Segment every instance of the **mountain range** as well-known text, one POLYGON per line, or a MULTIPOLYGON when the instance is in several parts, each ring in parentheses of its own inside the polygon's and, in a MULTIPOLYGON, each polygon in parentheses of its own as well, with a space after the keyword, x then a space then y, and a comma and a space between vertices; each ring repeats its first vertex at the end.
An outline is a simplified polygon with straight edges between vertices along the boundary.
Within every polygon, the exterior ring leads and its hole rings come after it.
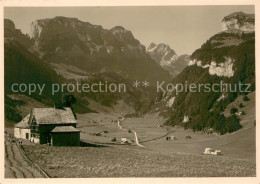
POLYGON ((162 68, 146 53, 145 48, 138 40, 134 38, 132 33, 119 25, 109 30, 101 28, 101 26, 93 25, 87 22, 83 22, 75 18, 55 17, 56 18, 38 20, 31 23, 31 32, 27 35, 23 34, 20 30, 16 29, 14 23, 10 20, 5 19, 5 30, 4 34, 5 38, 5 94, 12 94, 11 85, 15 83, 36 83, 41 85, 46 83, 46 91, 40 96, 35 91, 30 97, 52 106, 62 100, 62 93, 57 93, 55 96, 51 95, 51 84, 56 83, 74 83, 78 82, 91 84, 97 81, 101 81, 109 83, 122 83, 126 84, 128 89, 126 93, 95 93, 93 92, 81 94, 76 92, 72 94, 78 98, 75 111, 84 113, 90 111, 87 107, 88 103, 88 99, 92 99, 105 106, 111 106, 119 100, 123 99, 125 103, 133 107, 137 110, 143 111, 147 110, 152 100, 156 95, 154 83, 158 80, 170 80, 170 74, 162 68), (131 84, 136 80, 143 81, 149 79, 151 87, 137 89, 131 84))
POLYGON ((81 21, 75 18, 59 17, 55 17, 51 19, 45 19, 34 21, 31 25, 30 38, 34 41, 29 49, 39 57, 48 63, 55 64, 58 68, 60 64, 77 67, 89 74, 107 72, 114 72, 124 77, 133 80, 143 80, 148 79, 152 81, 169 79, 169 74, 160 67, 146 54, 145 47, 135 38, 131 32, 120 26, 116 26, 109 30, 105 29, 98 25, 93 25, 87 22, 81 21))
MULTIPOLYGON (((147 49, 133 36, 132 32, 120 26, 105 30, 102 26, 81 21, 75 18, 59 17, 37 20, 31 23, 31 30, 29 34, 23 34, 20 30, 16 29, 14 23, 10 20, 5 19, 4 31, 5 41, 5 95, 11 94, 10 86, 15 82, 36 83, 47 84, 68 82, 75 83, 76 81, 92 83, 96 81, 124 82, 130 90, 126 94, 114 93, 90 93, 86 94, 74 93, 73 95, 78 99, 74 110, 84 113, 91 111, 87 108, 89 98, 105 106, 111 106, 121 100, 134 107, 136 111, 145 112, 156 112, 167 118, 166 125, 180 125, 186 128, 191 128, 195 131, 210 128, 221 134, 238 130, 241 126, 237 117, 233 115, 227 117, 222 114, 228 104, 234 101, 238 95, 247 95, 247 93, 231 92, 224 93, 218 92, 203 93, 187 91, 176 95, 175 91, 163 94, 156 93, 155 82, 160 81, 171 82, 172 84, 185 83, 189 84, 194 83, 198 84, 205 83, 213 84, 222 81, 226 83, 237 84, 241 82, 251 84, 251 91, 255 91, 255 51, 254 16, 236 12, 223 18, 222 25, 223 31, 214 35, 199 48, 193 52, 191 56, 187 55, 178 56, 174 50, 164 43, 157 44, 151 43, 147 49), (131 83, 136 80, 142 81, 149 80, 151 85, 147 88, 135 88, 131 83)), ((35 93, 29 97, 50 105, 60 100, 62 94, 52 96, 47 92, 40 96, 35 93)), ((12 102, 6 96, 5 104, 8 108, 12 102)))

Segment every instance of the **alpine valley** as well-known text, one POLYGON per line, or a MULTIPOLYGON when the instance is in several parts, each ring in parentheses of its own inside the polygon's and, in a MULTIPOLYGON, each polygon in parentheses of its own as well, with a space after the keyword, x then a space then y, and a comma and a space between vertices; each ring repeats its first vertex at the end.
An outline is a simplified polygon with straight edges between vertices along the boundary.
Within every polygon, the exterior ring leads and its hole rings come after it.
POLYGON ((219 22, 215 22, 222 30, 211 37, 191 54, 178 55, 168 43, 154 43, 156 40, 149 40, 150 45, 146 48, 130 31, 119 25, 110 29, 74 18, 60 16, 32 21, 27 35, 18 29, 13 21, 8 19, 4 19, 4 61, 5 123, 5 176, 11 178, 42 176, 37 169, 31 168, 20 153, 24 154, 50 177, 61 178, 110 177, 256 177, 256 150, 255 73, 255 15, 241 12, 230 13, 219 22), (26 125, 29 131, 35 131, 36 116, 40 117, 47 127, 55 126, 46 134, 37 129, 44 142, 39 144, 26 138, 20 145, 14 143, 13 133, 27 131, 17 125, 26 125), (84 92, 66 88, 53 94, 53 84, 61 85, 66 84, 78 85, 78 83, 92 85, 102 83, 101 90, 84 92), (170 91, 158 91, 158 81, 163 83, 162 87, 166 90, 166 85, 178 86, 179 84, 200 86, 200 90, 186 90, 178 91, 178 87, 170 91), (77 137, 77 146, 55 146, 52 139, 60 133, 67 138, 56 142, 70 141, 70 136, 77 137), (123 91, 106 91, 106 85, 117 85, 124 84, 127 90, 123 91), (39 87, 30 93, 23 88, 33 84, 45 86, 43 92, 39 87), (74 122, 73 126, 66 127, 64 121, 50 122, 51 116, 56 120, 66 119, 67 124, 74 122), (229 84, 233 90, 223 90, 221 85, 214 84, 229 84), (233 88, 245 83, 240 90, 233 88), (207 90, 206 85, 211 86, 213 90, 207 90), (67 116, 65 112, 69 112, 70 118, 62 117, 67 116), (65 127, 56 127, 57 122, 65 127), (17 91, 12 90, 15 83, 17 91))

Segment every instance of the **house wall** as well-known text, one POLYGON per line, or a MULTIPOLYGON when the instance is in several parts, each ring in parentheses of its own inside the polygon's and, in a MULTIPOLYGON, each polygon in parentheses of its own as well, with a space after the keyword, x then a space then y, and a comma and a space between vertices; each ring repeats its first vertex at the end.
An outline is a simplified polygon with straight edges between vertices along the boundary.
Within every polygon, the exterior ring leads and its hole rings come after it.
POLYGON ((31 137, 29 136, 31 136, 30 129, 26 129, 20 128, 15 127, 14 130, 14 137, 20 139, 20 138, 23 139, 27 139, 30 140, 31 137), (27 138, 26 137, 26 133, 28 136, 27 138))
POLYGON ((80 144, 80 132, 62 132, 58 133, 52 133, 51 138, 51 144, 54 146, 79 146, 80 144))
POLYGON ((74 123, 72 124, 50 124, 42 125, 44 124, 39 125, 39 128, 40 144, 44 144, 51 143, 51 133, 50 135, 51 130, 52 130, 57 126, 72 126, 76 128, 76 124, 74 123))
POLYGON ((20 138, 21 137, 20 132, 20 128, 14 128, 14 137, 16 138, 20 138))
POLYGON ((30 141, 35 143, 39 143, 40 141, 38 137, 32 137, 31 136, 30 141))

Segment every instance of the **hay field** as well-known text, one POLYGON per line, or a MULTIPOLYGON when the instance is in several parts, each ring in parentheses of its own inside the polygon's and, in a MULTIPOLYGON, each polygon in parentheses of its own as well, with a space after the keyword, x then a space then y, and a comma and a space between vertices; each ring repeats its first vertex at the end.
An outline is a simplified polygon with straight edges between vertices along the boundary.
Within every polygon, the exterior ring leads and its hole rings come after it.
POLYGON ((122 147, 54 147, 43 145, 26 145, 24 148, 28 156, 52 177, 70 178, 91 177, 212 177, 255 176, 255 164, 247 160, 230 158, 223 156, 218 157, 210 156, 194 155, 168 154, 156 152, 148 149, 135 147, 136 148, 122 147))

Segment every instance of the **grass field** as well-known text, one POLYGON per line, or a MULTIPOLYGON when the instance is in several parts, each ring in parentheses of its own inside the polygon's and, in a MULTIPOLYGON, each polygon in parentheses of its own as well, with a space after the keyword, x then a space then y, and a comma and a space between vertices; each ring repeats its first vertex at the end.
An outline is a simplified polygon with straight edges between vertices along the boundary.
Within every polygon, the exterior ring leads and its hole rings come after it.
POLYGON ((43 145, 26 145, 24 147, 27 155, 42 168, 52 177, 62 177, 66 178, 85 177, 208 177, 217 176, 221 177, 230 176, 255 176, 255 163, 246 160, 230 158, 222 156, 218 157, 201 155, 190 155, 166 154, 143 148, 115 147, 54 147, 43 145))
POLYGON ((147 115, 142 118, 129 118, 122 122, 122 125, 126 128, 131 128, 137 132, 139 139, 140 143, 156 151, 163 152, 186 154, 186 153, 200 155, 205 148, 209 147, 215 149, 220 149, 225 156, 233 158, 246 159, 255 162, 256 158, 256 128, 254 124, 254 121, 256 117, 255 110, 255 92, 248 94, 250 100, 246 102, 242 101, 242 96, 238 96, 237 102, 234 102, 229 105, 224 113, 228 116, 231 107, 237 107, 240 102, 243 102, 244 106, 243 108, 239 108, 239 111, 245 111, 246 115, 239 116, 241 124, 243 127, 239 130, 232 133, 228 133, 224 135, 212 134, 206 134, 200 131, 194 132, 189 129, 185 130, 181 127, 170 127, 166 126, 162 127, 158 127, 158 125, 162 120, 158 117, 154 115, 147 115), (170 135, 175 136, 178 140, 170 141, 166 141, 165 135, 170 136, 170 135), (191 136, 191 139, 186 139, 186 136, 191 136))
MULTIPOLYGON (((254 124, 255 116, 255 93, 250 93, 248 102, 243 102, 244 106, 239 111, 245 111, 246 115, 240 116, 242 127, 243 128, 235 132, 223 135, 213 134, 206 134, 202 132, 194 132, 191 130, 185 130, 181 127, 157 126, 163 124, 163 119, 155 114, 147 114, 143 117, 127 118, 119 123, 124 129, 119 129, 117 121, 125 115, 133 110, 124 104, 120 103, 112 109, 100 106, 96 103, 91 103, 91 108, 99 113, 78 114, 78 128, 81 132, 81 141, 87 143, 93 143, 78 147, 54 147, 43 145, 24 145, 25 153, 52 177, 207 177, 216 176, 220 177, 247 176, 256 176, 256 149, 255 132, 256 128, 254 124), (125 130, 131 130, 137 133, 139 142, 147 148, 143 148, 139 147, 134 143, 130 145, 119 144, 122 137, 134 140, 134 134, 125 130), (222 150, 223 156, 210 156, 201 154, 206 147, 222 150), (175 136, 178 140, 166 141, 166 136, 175 136), (119 140, 114 143, 110 140, 115 137, 119 140), (99 137, 92 134, 102 132, 99 137), (96 148, 95 144, 104 145, 96 148), (185 139, 189 135, 192 139, 185 139)), ((228 106, 224 114, 228 115, 230 108, 237 105, 235 102, 228 106)), ((237 104, 243 99, 239 97, 237 104)))

